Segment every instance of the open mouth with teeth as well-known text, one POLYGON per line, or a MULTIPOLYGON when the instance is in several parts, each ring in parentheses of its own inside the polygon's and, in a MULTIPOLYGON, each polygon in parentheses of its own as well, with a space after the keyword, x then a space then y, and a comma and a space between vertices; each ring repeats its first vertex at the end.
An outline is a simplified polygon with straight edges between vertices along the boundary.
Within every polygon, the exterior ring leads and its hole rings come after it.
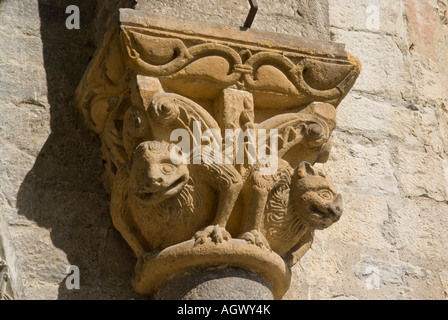
POLYGON ((311 214, 310 215, 311 219, 316 225, 323 226, 327 226, 331 225, 334 221, 333 217, 334 215, 330 212, 324 212, 320 209, 315 206, 311 206, 310 209, 311 214))
POLYGON ((179 193, 184 187, 188 180, 188 176, 182 176, 167 187, 155 192, 149 192, 145 191, 137 192, 136 194, 138 198, 146 202, 159 202, 163 200, 173 196, 179 193))

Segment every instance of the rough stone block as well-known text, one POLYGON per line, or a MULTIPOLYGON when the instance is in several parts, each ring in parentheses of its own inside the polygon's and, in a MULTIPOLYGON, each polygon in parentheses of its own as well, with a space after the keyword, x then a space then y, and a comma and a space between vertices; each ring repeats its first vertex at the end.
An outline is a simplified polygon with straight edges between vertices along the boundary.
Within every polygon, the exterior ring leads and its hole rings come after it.
MULTIPOLYGON (((263 31, 267 31, 305 37, 313 39, 325 40, 329 40, 328 0, 303 0, 299 1, 291 0, 284 0, 282 1, 259 1, 259 9, 253 24, 252 28, 263 31)), ((213 22, 218 21, 222 24, 239 27, 243 26, 245 20, 249 11, 250 6, 247 0, 234 0, 230 1, 210 0, 197 0, 189 1, 187 6, 183 0, 164 1, 150 0, 138 1, 135 8, 143 11, 161 13, 166 15, 188 20, 197 20, 207 22, 213 22)))
POLYGON ((400 42, 392 36, 385 36, 366 32, 350 31, 337 29, 333 29, 332 41, 342 42, 346 44, 347 50, 356 56, 360 56, 363 67, 363 71, 360 76, 354 89, 370 94, 391 99, 402 99, 402 97, 410 97, 413 85, 409 61, 405 58, 408 53, 404 53, 400 42))
POLYGON ((399 193, 398 184, 395 177, 393 164, 388 143, 383 141, 373 141, 358 135, 336 132, 334 139, 334 148, 328 166, 328 170, 338 184, 346 192, 375 195, 393 195, 399 193))
POLYGON ((338 108, 337 121, 338 119, 338 130, 352 132, 363 136, 372 140, 382 140, 387 138, 392 124, 393 106, 389 101, 377 101, 369 98, 358 93, 350 93, 338 108))
POLYGON ((350 193, 342 193, 344 204, 344 214, 339 223, 332 228, 321 232, 321 236, 326 238, 327 241, 337 241, 354 245, 359 245, 365 247, 388 250, 392 247, 386 240, 383 235, 383 224, 388 218, 389 213, 387 203, 383 197, 379 196, 366 195, 350 193))
POLYGON ((407 27, 405 18, 404 18, 406 10, 405 5, 401 2, 393 2, 385 0, 357 0, 353 1, 335 0, 329 0, 329 8, 331 13, 330 18, 330 23, 331 27, 340 29, 361 31, 381 34, 385 34, 403 38, 407 27))

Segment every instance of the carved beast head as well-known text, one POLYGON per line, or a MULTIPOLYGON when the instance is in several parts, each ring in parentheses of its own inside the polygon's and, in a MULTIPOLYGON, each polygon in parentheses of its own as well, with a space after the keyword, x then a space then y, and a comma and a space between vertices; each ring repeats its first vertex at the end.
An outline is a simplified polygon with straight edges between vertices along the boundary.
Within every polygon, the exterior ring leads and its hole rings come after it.
POLYGON ((152 205, 157 204, 180 193, 189 180, 189 171, 187 165, 182 163, 176 164, 172 161, 172 155, 177 153, 170 152, 177 146, 165 142, 151 141, 146 141, 138 145, 133 154, 129 164, 130 174, 130 185, 131 191, 139 200, 152 205))
POLYGON ((291 195, 295 211, 300 217, 302 221, 312 228, 320 230, 327 228, 339 220, 342 214, 342 197, 330 180, 322 171, 315 168, 308 162, 302 162, 299 166, 293 179, 292 186, 291 195))

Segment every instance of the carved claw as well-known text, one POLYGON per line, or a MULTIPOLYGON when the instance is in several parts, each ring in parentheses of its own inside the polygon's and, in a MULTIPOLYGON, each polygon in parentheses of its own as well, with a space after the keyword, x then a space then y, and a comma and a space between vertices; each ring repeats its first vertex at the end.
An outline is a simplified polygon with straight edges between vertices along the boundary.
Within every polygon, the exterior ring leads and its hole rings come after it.
POLYGON ((231 240, 231 236, 229 232, 223 227, 219 225, 211 225, 213 226, 209 226, 202 230, 197 232, 196 233, 194 237, 195 241, 195 245, 197 245, 204 244, 209 238, 212 242, 217 243, 221 243, 225 241, 229 241, 231 240))
POLYGON ((244 233, 240 238, 244 240, 245 240, 251 244, 255 245, 263 249, 266 249, 271 250, 270 245, 266 238, 265 237, 260 231, 256 230, 252 230, 252 231, 244 233))

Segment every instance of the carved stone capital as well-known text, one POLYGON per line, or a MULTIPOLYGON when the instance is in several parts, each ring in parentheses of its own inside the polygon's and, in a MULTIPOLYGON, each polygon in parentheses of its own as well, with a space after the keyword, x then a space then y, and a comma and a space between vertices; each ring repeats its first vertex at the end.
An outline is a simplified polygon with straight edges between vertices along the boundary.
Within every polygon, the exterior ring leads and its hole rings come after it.
POLYGON ((327 162, 331 147, 331 135, 336 126, 336 108, 354 84, 360 72, 360 62, 346 52, 343 45, 251 30, 180 20, 122 8, 118 20, 106 35, 103 44, 97 51, 77 90, 76 99, 88 125, 101 139, 107 186, 111 192, 111 215, 114 225, 138 257, 134 285, 137 291, 144 294, 155 292, 167 279, 195 270, 224 266, 248 270, 268 282, 275 298, 280 299, 289 287, 290 269, 310 248, 314 232, 328 227, 340 219, 342 212, 342 199, 329 177, 312 165, 327 162))

